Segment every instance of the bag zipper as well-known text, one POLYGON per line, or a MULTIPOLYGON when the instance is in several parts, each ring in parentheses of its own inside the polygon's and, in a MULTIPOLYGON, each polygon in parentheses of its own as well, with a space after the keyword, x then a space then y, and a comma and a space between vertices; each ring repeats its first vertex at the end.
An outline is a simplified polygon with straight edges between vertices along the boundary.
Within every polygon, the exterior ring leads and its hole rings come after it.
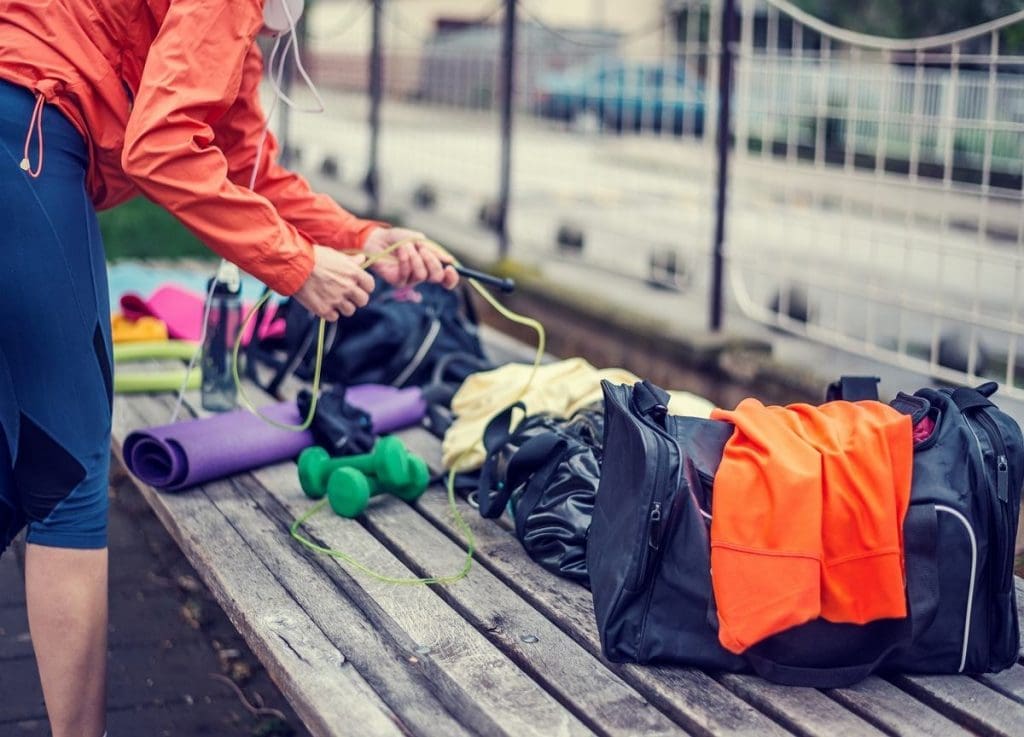
MULTIPOLYGON (((1009 539, 1008 503, 1009 470, 1005 443, 994 420, 988 414, 986 409, 982 408, 974 414, 977 423, 989 438, 996 463, 996 480, 995 499, 992 498, 991 486, 985 473, 986 483, 990 488, 989 496, 993 519, 996 529, 995 549, 997 553, 997 558, 990 572, 990 581, 993 589, 990 593, 992 596, 1013 586, 1012 575, 1013 552, 1009 539)), ((999 621, 1002 615, 993 605, 989 610, 989 627, 993 634, 1002 628, 993 627, 992 617, 999 621)), ((977 435, 972 428, 981 460, 983 473, 985 462, 984 453, 977 435)), ((970 419, 965 415, 970 428, 970 419)))
MULTIPOLYGON (((987 413, 986 409, 980 409, 973 417, 989 438, 996 460, 996 479, 995 498, 992 509, 997 535, 996 548, 999 552, 999 565, 994 567, 996 590, 1001 589, 1007 582, 1008 575, 1012 570, 1012 552, 1009 547, 1008 534, 1008 506, 1009 472, 1006 446, 995 422, 987 413)), ((985 456, 978 437, 971 427, 975 436, 982 468, 985 466, 985 456)), ((970 427, 970 418, 965 415, 970 427)), ((985 473, 986 484, 988 477, 985 473)))
MULTIPOLYGON (((645 541, 636 575, 631 583, 630 590, 637 591, 649 584, 649 580, 660 558, 660 552, 667 520, 664 519, 663 510, 664 498, 655 495, 648 509, 645 541)), ((682 456, 677 441, 656 421, 651 416, 651 411, 658 410, 663 413, 667 413, 667 408, 663 405, 656 405, 646 412, 640 411, 631 398, 631 404, 643 422, 653 429, 661 440, 671 443, 677 448, 677 454, 682 456)), ((662 484, 666 459, 663 446, 660 442, 655 445, 656 455, 656 471, 653 488, 656 495, 662 484)), ((674 487, 678 492, 681 469, 677 469, 674 487)), ((674 499, 673 508, 677 505, 674 499)))

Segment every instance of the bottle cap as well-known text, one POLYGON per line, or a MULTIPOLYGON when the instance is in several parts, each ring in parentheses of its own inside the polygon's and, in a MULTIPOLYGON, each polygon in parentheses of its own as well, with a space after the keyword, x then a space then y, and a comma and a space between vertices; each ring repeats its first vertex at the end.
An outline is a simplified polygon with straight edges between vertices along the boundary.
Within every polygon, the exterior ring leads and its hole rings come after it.
POLYGON ((240 273, 238 267, 226 261, 222 261, 218 269, 216 276, 208 282, 207 289, 210 290, 210 285, 215 283, 213 290, 214 295, 238 295, 241 291, 241 282, 240 273))

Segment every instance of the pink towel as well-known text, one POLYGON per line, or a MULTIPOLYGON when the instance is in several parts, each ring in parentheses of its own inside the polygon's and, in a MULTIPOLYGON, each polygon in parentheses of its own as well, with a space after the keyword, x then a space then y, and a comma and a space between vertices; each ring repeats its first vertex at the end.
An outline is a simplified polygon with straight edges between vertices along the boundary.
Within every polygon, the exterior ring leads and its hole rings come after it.
MULTIPOLYGON (((205 295, 193 292, 173 284, 166 284, 157 288, 148 300, 135 293, 125 293, 120 300, 122 313, 131 321, 144 316, 156 317, 167 325, 169 338, 196 341, 200 339, 205 295)), ((284 335, 285 324, 283 318, 275 318, 277 306, 275 302, 268 302, 258 334, 261 340, 284 335)), ((243 338, 243 345, 247 345, 252 336, 255 320, 248 325, 243 338)), ((244 314, 248 313, 254 303, 244 303, 244 314)))

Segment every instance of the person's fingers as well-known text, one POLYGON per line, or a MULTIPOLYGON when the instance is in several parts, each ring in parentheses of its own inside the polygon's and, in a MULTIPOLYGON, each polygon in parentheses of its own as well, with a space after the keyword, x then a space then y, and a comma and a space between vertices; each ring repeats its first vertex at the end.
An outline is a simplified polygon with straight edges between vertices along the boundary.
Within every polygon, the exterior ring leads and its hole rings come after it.
POLYGON ((419 283, 425 281, 428 275, 428 270, 423 258, 422 252, 413 246, 410 250, 411 279, 409 283, 419 283))
POLYGON ((340 317, 339 313, 334 309, 326 309, 320 316, 325 320, 332 323, 337 321, 340 317))
POLYGON ((363 269, 359 269, 355 275, 355 285, 360 289, 368 294, 374 290, 376 283, 370 273, 363 269))
POLYGON ((452 289, 459 283, 459 275, 452 266, 446 265, 443 270, 443 277, 441 283, 446 289, 452 289))
POLYGON ((417 244, 419 252, 421 256, 427 272, 427 280, 434 283, 438 283, 442 281, 443 277, 443 266, 436 252, 429 246, 422 244, 417 244))
POLYGON ((358 306, 348 299, 343 298, 336 303, 335 308, 340 314, 347 317, 351 317, 355 312, 358 306))
POLYGON ((394 282, 397 286, 407 286, 411 278, 412 270, 410 249, 408 244, 397 249, 394 254, 397 266, 397 270, 394 282))
POLYGON ((355 289, 348 294, 348 299, 357 307, 362 307, 368 304, 370 297, 368 293, 361 289, 355 289))

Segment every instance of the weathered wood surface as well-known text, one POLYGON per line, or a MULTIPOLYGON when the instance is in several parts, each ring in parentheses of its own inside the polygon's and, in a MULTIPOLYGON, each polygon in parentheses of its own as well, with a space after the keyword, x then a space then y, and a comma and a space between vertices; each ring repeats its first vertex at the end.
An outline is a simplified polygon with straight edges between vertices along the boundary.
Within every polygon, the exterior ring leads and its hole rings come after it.
MULTIPOLYGON (((607 663, 602 657, 589 591, 533 565, 505 524, 483 519, 462 499, 456 503, 477 539, 474 568, 467 579, 450 586, 400 586, 372 579, 340 561, 305 550, 288 536, 288 525, 310 505, 299 487, 293 462, 258 470, 179 494, 161 494, 141 484, 139 488, 307 724, 318 735, 637 735, 896 735, 942 737, 975 733, 1010 736, 1024 733, 1024 669, 1019 665, 1000 675, 981 677, 872 677, 853 688, 825 691, 779 687, 750 676, 706 673, 691 669, 607 663)), ((396 578, 449 573, 461 567, 465 546, 442 489, 436 487, 413 506, 388 498, 375 500, 360 521, 343 520, 325 511, 311 519, 305 532, 319 544, 341 549, 372 569, 396 578)), ((169 397, 134 396, 115 399, 115 453, 129 430, 166 422, 172 403, 169 397)), ((436 470, 441 462, 439 442, 420 428, 400 434, 436 470)), ((530 360, 529 351, 505 340, 498 351, 504 360, 530 360)))
MULTIPOLYGON (((390 710, 345 657, 311 621, 301 606, 283 589, 274 571, 266 566, 225 518, 213 511, 208 494, 230 490, 230 482, 221 482, 183 494, 162 495, 140 483, 140 490, 227 613, 311 731, 326 736, 351 734, 341 727, 351 720, 358 720, 362 734, 392 737, 404 734, 390 710)), ((120 397, 114 402, 114 433, 122 439, 127 429, 165 423, 170 404, 145 397, 136 397, 128 401, 120 397)), ((115 452, 120 453, 121 442, 115 442, 115 452)))

